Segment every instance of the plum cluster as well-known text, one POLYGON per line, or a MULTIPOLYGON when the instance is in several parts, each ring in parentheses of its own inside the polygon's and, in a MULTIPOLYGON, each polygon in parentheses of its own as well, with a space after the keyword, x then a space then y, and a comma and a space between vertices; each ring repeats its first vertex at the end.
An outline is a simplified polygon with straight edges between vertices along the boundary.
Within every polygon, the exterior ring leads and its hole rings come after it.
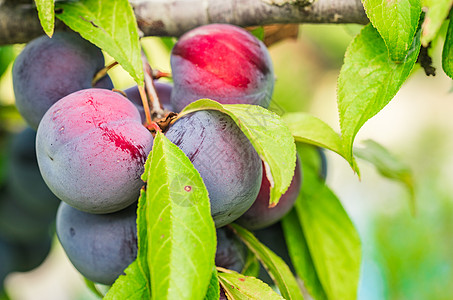
MULTIPOLYGON (((13 69, 13 80, 17 108, 31 128, 36 129, 36 152, 31 159, 37 160, 42 178, 48 187, 61 202, 56 215, 56 230, 58 238, 70 260, 80 273, 92 281, 110 285, 135 258, 137 253, 136 224, 137 200, 143 183, 141 179, 145 162, 153 146, 153 136, 145 125, 145 114, 137 86, 120 93, 113 91, 113 83, 107 75, 99 80, 93 80, 105 64, 101 50, 72 32, 58 32, 51 39, 44 36, 30 42, 16 60, 13 69)), ((240 272, 243 268, 247 250, 224 226, 234 221, 251 230, 261 229, 274 224, 290 210, 298 195, 302 181, 301 162, 298 157, 291 185, 276 207, 269 208, 269 182, 265 175, 262 161, 250 142, 230 117, 218 111, 204 110, 185 115, 170 125, 164 134, 186 154, 200 174, 208 190, 211 204, 211 213, 217 229, 218 244, 216 264, 240 272)), ((202 98, 209 98, 224 104, 248 104, 269 107, 274 85, 274 74, 271 60, 265 45, 245 30, 235 26, 223 24, 213 24, 194 29, 182 36, 172 49, 171 58, 173 85, 155 82, 163 109, 177 113, 192 102, 202 98)), ((22 186, 29 183, 27 175, 18 174, 13 176, 13 185, 22 186)), ((41 186, 22 190, 23 198, 31 198, 41 186)), ((56 208, 55 204, 50 212, 54 217, 56 208)), ((32 129, 27 129, 30 135, 35 134, 32 129)))
POLYGON ((24 130, 10 136, 2 136, 2 140, 7 140, 6 162, 6 171, 9 176, 3 181, 0 187, 0 291, 1 293, 3 279, 11 272, 24 272, 34 269, 42 263, 50 251, 54 229, 55 214, 60 203, 59 199, 51 192, 43 180, 38 167, 35 148, 36 132, 29 127, 24 130))

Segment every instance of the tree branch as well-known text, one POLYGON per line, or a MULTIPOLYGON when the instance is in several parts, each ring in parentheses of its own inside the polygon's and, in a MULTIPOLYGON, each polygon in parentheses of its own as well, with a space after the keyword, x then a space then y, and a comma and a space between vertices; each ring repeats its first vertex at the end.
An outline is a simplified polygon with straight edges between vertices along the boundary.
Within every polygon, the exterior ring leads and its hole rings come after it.
MULTIPOLYGON (((130 0, 137 18, 139 27, 145 36, 178 36, 195 27, 211 23, 228 23, 244 27, 281 23, 353 23, 364 24, 369 23, 360 0, 318 0, 311 5, 305 6, 300 5, 305 1, 289 1, 285 4, 280 4, 283 1, 259 0, 154 0, 130 0)), ((36 10, 32 5, 22 4, 13 4, 9 1, 0 1, 0 45, 19 43, 25 43, 38 36, 44 34, 38 19, 36 10)), ((56 20, 56 30, 64 29, 64 24, 56 20)))
MULTIPOLYGON (((0 5, 0 45, 14 44, 17 43, 25 43, 36 37, 45 34, 40 24, 36 8, 31 4, 6 4, 0 5)), ((56 30, 61 30, 65 27, 63 23, 56 20, 56 30)))

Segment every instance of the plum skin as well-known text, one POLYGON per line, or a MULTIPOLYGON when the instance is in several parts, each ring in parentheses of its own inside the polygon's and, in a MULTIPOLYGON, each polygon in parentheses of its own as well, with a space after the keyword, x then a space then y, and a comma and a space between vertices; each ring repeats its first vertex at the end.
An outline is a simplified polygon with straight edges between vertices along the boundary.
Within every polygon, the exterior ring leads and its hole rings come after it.
MULTIPOLYGON (((246 262, 248 251, 247 247, 229 227, 226 226, 221 228, 217 228, 216 232, 217 238, 217 246, 215 260, 215 264, 216 266, 235 271, 239 273, 242 272, 246 262)), ((226 296, 223 288, 220 284, 220 296, 219 300, 225 299, 226 300, 226 296)))
POLYGON ((73 93, 63 98, 50 108, 43 118, 38 128, 36 141, 37 157, 40 170, 44 180, 55 195, 72 206, 80 210, 93 213, 109 213, 125 208, 137 200, 143 183, 141 176, 144 170, 144 164, 152 146, 153 138, 151 134, 141 123, 139 112, 131 102, 124 97, 112 91, 91 88, 73 93))
POLYGON ((53 220, 57 211, 60 201, 49 189, 42 177, 39 169, 36 154, 36 131, 28 127, 19 133, 13 136, 11 144, 9 148, 10 158, 8 161, 8 186, 14 195, 14 199, 22 205, 27 207, 36 214, 53 220))
POLYGON ((34 208, 30 207, 19 201, 17 195, 13 194, 11 189, 6 185, 0 188, 0 236, 12 242, 34 242, 41 239, 45 236, 48 236, 50 226, 53 221, 55 216, 43 215, 35 212, 34 208))
POLYGON ((58 238, 69 259, 77 270, 88 279, 101 284, 111 285, 135 259, 137 255, 136 207, 136 203, 121 211, 109 214, 92 214, 80 211, 62 202, 57 212, 56 229, 58 238))
POLYGON ((242 28, 227 24, 209 24, 189 31, 180 38, 172 50, 170 59, 174 83, 171 99, 174 108, 179 111, 192 102, 201 98, 208 98, 224 104, 253 104, 268 107, 272 96, 274 85, 274 73, 271 58, 265 45, 251 34, 242 28))
POLYGON ((216 227, 221 227, 232 222, 243 214, 252 204, 256 198, 261 184, 262 170, 261 160, 250 142, 233 120, 228 115, 212 110, 205 110, 192 113, 182 117, 172 124, 166 133, 166 137, 180 148, 191 161, 200 174, 208 191, 211 205, 211 211, 216 227))
POLYGON ((297 199, 302 183, 302 173, 299 155, 297 157, 295 171, 292 180, 288 189, 281 197, 277 205, 273 207, 269 207, 270 191, 270 183, 265 174, 264 167, 263 170, 263 176, 260 191, 254 203, 236 222, 247 229, 252 230, 262 229, 275 223, 288 213, 297 199))
POLYGON ((233 270, 240 273, 245 265, 247 257, 247 248, 245 245, 228 226, 216 229, 217 239, 217 246, 215 260, 215 265, 227 269, 233 270))
MULTIPOLYGON (((51 39, 45 35, 32 40, 17 57, 13 66, 13 85, 16 101, 16 105, 20 113, 29 125, 36 130, 41 119, 48 109, 61 98, 75 91, 92 87, 91 82, 95 74, 104 67, 104 58, 100 49, 82 38, 76 32, 56 32, 51 39)), ((113 89, 113 84, 107 75, 95 85, 99 88, 113 89)))
MULTIPOLYGON (((254 232, 255 237, 272 251, 285 261, 285 262, 294 274, 295 270, 291 260, 287 246, 283 229, 281 222, 280 221, 273 224, 268 227, 255 231, 254 232)), ((265 270, 261 264, 259 279, 269 284, 273 284, 273 281, 265 270)))

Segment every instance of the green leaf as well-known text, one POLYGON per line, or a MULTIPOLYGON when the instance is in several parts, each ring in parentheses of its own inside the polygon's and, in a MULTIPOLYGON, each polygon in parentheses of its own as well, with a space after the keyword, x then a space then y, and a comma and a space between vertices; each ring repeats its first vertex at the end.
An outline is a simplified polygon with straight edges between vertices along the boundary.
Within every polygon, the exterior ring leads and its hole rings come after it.
POLYGON ((340 72, 338 83, 338 102, 340 121, 344 151, 347 158, 352 159, 353 155, 352 150, 353 141, 357 133, 366 121, 375 115, 390 102, 401 86, 408 77, 417 59, 420 48, 420 32, 417 33, 416 38, 407 56, 402 63, 397 64, 388 59, 387 52, 384 42, 375 29, 369 23, 352 42, 347 49, 345 56, 345 61, 340 72))
POLYGON ((173 48, 177 41, 177 39, 173 37, 160 37, 160 40, 168 52, 171 52, 173 48))
POLYGON ((216 268, 213 268, 212 276, 208 288, 206 295, 204 299, 207 300, 219 300, 220 294, 220 289, 217 271, 216 268))
POLYGON ((411 198, 411 205, 412 213, 415 214, 415 201, 414 180, 413 175, 409 167, 402 162, 385 148, 376 142, 371 140, 367 140, 363 142, 365 148, 354 148, 354 152, 358 157, 367 161, 373 164, 381 175, 387 178, 398 181, 404 184, 409 191, 411 198))
POLYGON ((148 242, 147 257, 151 281, 152 299, 203 299, 206 294, 211 277, 216 249, 216 233, 210 210, 209 197, 205 186, 199 174, 185 154, 175 145, 170 142, 162 133, 158 132, 154 140, 153 149, 150 154, 147 178, 146 194, 147 202, 146 213, 148 225, 148 242))
MULTIPOLYGON (((137 215, 137 231, 138 249, 137 258, 125 271, 125 275, 120 276, 111 287, 104 299, 136 299, 151 299, 151 295, 148 263, 147 260, 147 240, 148 228, 146 216, 146 194, 144 190, 141 190, 141 194, 138 202, 137 215)), ((149 172, 149 160, 146 161, 145 168, 145 172, 142 177, 146 182, 147 175, 149 172)))
MULTIPOLYGON (((279 289, 283 297, 288 300, 297 299, 304 299, 298 285, 296 279, 285 262, 267 247, 257 240, 255 236, 250 232, 236 224, 230 224, 230 225, 242 240, 261 262, 279 289)), ((259 299, 267 299, 265 298, 256 298, 259 299)))
POLYGON ((228 270, 221 268, 217 268, 223 273, 218 273, 219 280, 229 300, 248 300, 252 299, 281 300, 285 300, 274 291, 266 284, 260 280, 254 277, 247 276, 228 270))
POLYGON ((368 17, 383 39, 388 50, 389 57, 394 61, 399 63, 404 61, 413 44, 413 40, 416 33, 421 12, 421 5, 420 0, 362 0, 363 4, 368 17))
POLYGON ((0 284, 0 300, 11 300, 10 298, 4 289, 3 284, 4 283, 0 284))
POLYGON ((299 278, 302 280, 307 291, 311 296, 313 298, 317 300, 323 300, 327 298, 316 272, 312 258, 302 229, 302 225, 296 212, 293 208, 281 221, 290 257, 299 278))
POLYGON ((303 231, 317 274, 328 299, 352 300, 357 298, 361 258, 361 245, 359 236, 353 224, 336 196, 319 177, 315 170, 303 167, 304 183, 301 193, 295 204, 296 211, 302 226, 303 231))
POLYGON ((422 0, 423 7, 427 8, 427 12, 425 15, 424 20, 422 25, 421 42, 424 47, 427 47, 430 42, 436 37, 439 30, 443 22, 446 18, 453 4, 453 0, 422 0))
POLYGON ((178 115, 181 117, 190 113, 201 110, 216 110, 225 113, 231 117, 250 141, 261 158, 264 162, 268 179, 271 184, 270 195, 270 204, 277 204, 282 194, 286 191, 290 184, 294 173, 296 157, 296 152, 294 140, 288 128, 276 114, 256 105, 237 104, 223 105, 217 102, 207 99, 201 99, 190 104, 178 115))
POLYGON ((54 10, 54 0, 35 0, 38 12, 38 16, 42 27, 46 34, 50 37, 52 37, 54 30, 55 17, 54 10))
POLYGON ((242 270, 241 273, 246 276, 258 277, 260 273, 260 264, 256 256, 252 251, 248 250, 246 261, 242 270))
POLYGON ((148 279, 143 276, 143 272, 141 271, 137 259, 132 264, 128 266, 125 271, 125 275, 121 275, 115 282, 105 296, 103 300, 112 300, 135 299, 139 299, 144 300, 151 299, 151 292, 148 283, 148 279))
POLYGON ((141 51, 136 20, 132 8, 127 0, 108 1, 88 0, 81 0, 79 1, 69 1, 56 3, 57 13, 57 17, 72 29, 80 33, 80 35, 108 53, 112 57, 133 77, 137 84, 141 85, 144 79, 141 56, 141 51))
POLYGON ((94 294, 101 299, 105 296, 97 289, 95 283, 90 280, 86 278, 84 278, 85 283, 89 290, 93 292, 93 294, 94 294))
POLYGON ((442 55, 442 66, 444 71, 449 77, 453 79, 453 21, 452 23, 453 15, 453 9, 450 13, 450 18, 449 25, 448 27, 444 45, 442 55))
POLYGON ((262 26, 258 26, 258 27, 250 31, 250 33, 256 37, 258 39, 262 41, 264 40, 265 34, 264 27, 262 26))
POLYGON ((15 52, 13 47, 15 47, 12 45, 8 45, 4 46, 0 46, 0 77, 2 76, 7 69, 10 64, 15 58, 15 52))
POLYGON ((348 157, 344 152, 341 137, 327 124, 321 120, 307 113, 301 112, 289 113, 282 116, 282 120, 286 123, 290 130, 296 141, 305 143, 325 148, 335 152, 347 160, 355 172, 360 173, 354 157, 348 157))
MULTIPOLYGON (((137 235, 138 251, 136 260, 142 277, 146 279, 148 287, 151 285, 147 254, 148 252, 148 227, 149 229, 147 214, 148 203, 147 200, 147 194, 143 188, 138 202, 137 215, 137 235)), ((150 160, 148 159, 145 164, 145 170, 142 176, 143 181, 147 183, 147 176, 150 172, 149 173, 150 160)))

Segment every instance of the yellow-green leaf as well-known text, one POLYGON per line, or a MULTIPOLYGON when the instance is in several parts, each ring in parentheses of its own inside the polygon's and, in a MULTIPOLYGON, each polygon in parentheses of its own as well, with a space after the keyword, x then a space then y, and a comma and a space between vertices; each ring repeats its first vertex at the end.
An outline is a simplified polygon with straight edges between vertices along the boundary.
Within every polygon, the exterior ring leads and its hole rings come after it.
POLYGON ((420 48, 420 31, 418 32, 407 56, 401 63, 395 63, 387 57, 387 49, 383 40, 377 31, 369 24, 363 28, 361 32, 352 42, 346 51, 344 63, 340 72, 337 95, 344 153, 350 161, 353 156, 352 147, 355 136, 364 123, 376 114, 388 104, 408 77, 417 59, 420 48))
POLYGON ((54 0, 35 0, 35 3, 37 7, 38 12, 38 16, 42 27, 46 34, 50 37, 52 37, 54 30, 55 19, 54 8, 54 0))
POLYGON ((398 63, 403 62, 411 48, 418 24, 421 12, 421 5, 420 0, 363 0, 363 4, 368 17, 383 39, 387 47, 389 56, 393 61, 398 63))

